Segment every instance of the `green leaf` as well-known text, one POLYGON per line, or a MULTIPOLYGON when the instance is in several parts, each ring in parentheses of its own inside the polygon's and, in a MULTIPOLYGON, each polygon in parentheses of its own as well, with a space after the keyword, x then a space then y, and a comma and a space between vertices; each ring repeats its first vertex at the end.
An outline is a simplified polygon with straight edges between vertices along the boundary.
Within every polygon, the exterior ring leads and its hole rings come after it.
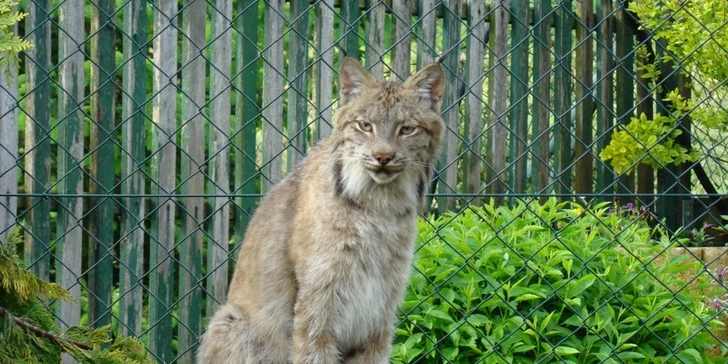
POLYGON ((560 346, 555 349, 556 353, 561 356, 571 355, 575 355, 579 353, 580 352, 576 349, 571 347, 565 346, 560 346))

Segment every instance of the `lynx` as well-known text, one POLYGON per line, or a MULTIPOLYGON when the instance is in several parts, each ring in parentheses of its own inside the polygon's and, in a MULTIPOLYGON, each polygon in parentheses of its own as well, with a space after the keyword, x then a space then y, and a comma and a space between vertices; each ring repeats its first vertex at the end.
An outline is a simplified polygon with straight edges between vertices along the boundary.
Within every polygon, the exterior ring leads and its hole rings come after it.
POLYGON ((427 66, 402 83, 377 80, 352 58, 343 59, 339 74, 340 102, 332 134, 319 143, 300 164, 263 199, 249 225, 237 262, 226 303, 215 312, 203 337, 198 354, 199 363, 285 363, 304 364, 353 363, 388 363, 395 315, 408 280, 416 232, 416 214, 421 208, 441 142, 444 124, 439 114, 444 81, 443 72, 439 62, 427 66))

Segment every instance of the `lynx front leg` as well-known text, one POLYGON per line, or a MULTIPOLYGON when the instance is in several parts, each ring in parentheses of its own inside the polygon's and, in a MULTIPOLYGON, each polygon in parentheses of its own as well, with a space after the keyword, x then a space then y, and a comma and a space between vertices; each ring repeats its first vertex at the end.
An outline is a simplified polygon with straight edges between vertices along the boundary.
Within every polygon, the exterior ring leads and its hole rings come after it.
POLYGON ((350 357, 344 360, 343 364, 385 364, 389 363, 389 360, 391 348, 391 329, 386 329, 372 336, 370 340, 358 350, 350 357))
POLYGON ((294 315, 292 345, 291 355, 293 364, 338 364, 339 356, 334 335, 334 305, 336 297, 334 280, 335 274, 335 264, 312 266, 299 280, 299 290, 294 309, 294 315))

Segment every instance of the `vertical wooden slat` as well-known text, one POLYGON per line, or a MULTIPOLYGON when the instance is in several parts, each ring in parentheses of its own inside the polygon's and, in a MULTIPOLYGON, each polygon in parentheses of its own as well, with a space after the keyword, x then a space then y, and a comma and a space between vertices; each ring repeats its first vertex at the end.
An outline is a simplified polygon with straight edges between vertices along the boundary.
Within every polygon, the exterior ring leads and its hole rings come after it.
MULTIPOLYGON (((485 2, 479 1, 471 4, 468 21, 471 28, 468 37, 467 77, 466 86, 468 90, 467 99, 466 118, 468 127, 466 139, 470 145, 464 159, 463 168, 463 179, 465 183, 465 193, 481 193, 481 176, 483 161, 481 154, 483 129, 483 68, 485 35, 485 2)), ((474 198, 470 203, 476 205, 480 203, 480 198, 474 198)))
POLYGON ((511 6, 511 73, 510 86, 510 140, 509 144, 510 164, 509 184, 511 192, 524 193, 526 184, 526 165, 527 157, 525 153, 528 127, 527 123, 528 113, 528 11, 527 3, 522 1, 512 1, 511 6))
MULTIPOLYGON (((33 92, 26 97, 25 109, 27 113, 25 136, 25 191, 29 194, 44 194, 49 185, 50 173, 50 141, 48 137, 50 122, 50 108, 48 104, 50 97, 50 86, 48 70, 50 66, 50 23, 47 19, 50 2, 46 0, 38 0, 29 5, 29 13, 26 24, 26 29, 33 29, 33 33, 28 38, 34 46, 26 51, 27 57, 26 67, 27 83, 26 89, 33 92)), ((25 258, 32 272, 41 279, 48 280, 50 259, 47 253, 50 236, 50 200, 39 196, 28 197, 29 214, 27 224, 29 228, 25 238, 25 258)))
MULTIPOLYGON (((68 0, 60 7, 60 25, 64 30, 59 36, 60 60, 60 86, 64 91, 59 96, 59 127, 58 190, 65 194, 83 194, 83 175, 81 163, 84 155, 83 120, 82 108, 84 89, 84 57, 79 48, 84 38, 84 22, 83 13, 77 10, 83 8, 83 0, 68 0)), ((69 291, 74 300, 61 302, 59 316, 61 329, 79 324, 81 312, 81 287, 80 283, 82 256, 82 236, 81 219, 83 212, 83 199, 71 197, 61 199, 63 207, 58 212, 58 229, 59 233, 58 256, 62 264, 56 265, 61 274, 56 278, 60 286, 69 291)), ((63 362, 76 362, 67 356, 63 356, 63 362)))
MULTIPOLYGON (((96 150, 91 156, 92 191, 97 194, 113 193, 114 170, 108 167, 114 164, 114 154, 111 130, 114 128, 114 100, 115 88, 112 82, 115 64, 114 27, 110 22, 115 8, 115 1, 105 0, 97 3, 93 10, 91 30, 96 34, 91 43, 91 57, 96 64, 91 67, 91 116, 93 121, 91 131, 91 150, 96 150)), ((107 198, 100 198, 95 201, 92 228, 92 269, 89 273, 90 288, 92 295, 90 302, 90 321, 99 327, 110 323, 111 295, 113 274, 112 270, 111 249, 113 242, 113 229, 109 227, 109 221, 113 221, 113 202, 107 198)))
POLYGON ((370 0, 369 17, 369 21, 366 23, 368 27, 368 38, 366 46, 367 51, 366 56, 366 63, 371 74, 378 79, 382 79, 383 75, 384 65, 381 59, 384 49, 384 35, 385 29, 384 25, 385 15, 385 5, 383 0, 370 0))
POLYGON ((437 16, 436 7, 440 4, 434 0, 419 0, 419 19, 417 43, 417 67, 420 69, 435 61, 435 27, 437 16))
MULTIPOLYGON (((673 194, 684 192, 680 185, 679 175, 681 170, 673 164, 669 164, 657 170, 657 192, 659 196, 656 203, 657 209, 657 215, 664 219, 666 228, 673 233, 680 227, 682 206, 682 198, 673 194)), ((665 101, 667 94, 679 88, 680 84, 679 72, 674 69, 672 61, 663 59, 667 48, 667 40, 661 39, 656 41, 657 52, 656 56, 660 63, 660 70, 662 79, 661 90, 657 103, 657 112, 665 116, 670 116, 673 111, 672 105, 665 101)))
MULTIPOLYGON (((231 35, 230 28, 232 16, 232 2, 228 0, 216 0, 213 27, 213 35, 211 67, 210 71, 211 76, 212 119, 215 125, 209 129, 213 135, 212 144, 207 147, 213 164, 212 175, 215 194, 226 195, 230 192, 228 147, 230 128, 230 93, 229 89, 231 66, 231 35)), ((213 198, 212 235, 212 240, 208 249, 210 255, 208 272, 211 285, 207 291, 212 299, 212 309, 216 308, 218 303, 224 303, 227 291, 228 277, 229 203, 225 196, 213 198)))
POLYGON ((563 0, 556 12, 555 33, 555 71, 554 108, 556 115, 554 142, 555 170, 557 174, 555 191, 559 194, 571 193, 571 170, 569 166, 571 162, 571 141, 572 137, 571 130, 571 78, 572 16, 572 0, 563 0))
MULTIPOLYGON (((258 0, 246 0, 238 2, 238 8, 242 14, 237 17, 237 28, 240 33, 237 40, 237 70, 240 75, 236 81, 238 92, 235 112, 241 131, 236 137, 235 166, 235 189, 245 194, 253 194, 258 192, 256 185, 257 180, 256 149, 256 122, 260 113, 260 107, 257 100, 259 59, 257 50, 258 30, 258 0)), ((256 205, 256 199, 251 197, 236 197, 236 206, 240 207, 235 216, 235 234, 234 240, 237 245, 242 242, 244 231, 256 205)))
POLYGON ((333 13, 334 0, 323 0, 319 2, 317 15, 318 23, 318 53, 320 57, 318 64, 317 104, 318 112, 317 133, 319 138, 324 138, 331 133, 332 123, 332 86, 334 70, 333 61, 333 45, 334 43, 332 30, 334 25, 334 11, 333 13))
POLYGON ((202 278, 202 260, 203 244, 202 224, 204 213, 204 199, 198 195, 204 194, 204 144, 199 141, 204 139, 205 132, 204 127, 205 119, 202 113, 205 102, 205 88, 200 86, 205 84, 205 68, 206 62, 201 53, 206 45, 206 2, 202 0, 187 0, 186 9, 183 15, 183 31, 187 36, 183 42, 182 99, 181 109, 182 127, 182 146, 180 180, 183 184, 180 189, 181 194, 198 196, 181 198, 184 240, 179 243, 180 255, 179 282, 179 296, 178 353, 183 353, 177 361, 181 363, 193 363, 197 340, 201 332, 202 292, 200 285, 202 278))
MULTIPOLYGON (((599 24, 599 48, 597 54, 597 73, 598 81, 597 90, 598 94, 597 117, 597 149, 601 152, 609 143, 614 120, 613 113, 613 68, 614 22, 612 12, 612 0, 598 0, 597 5, 597 20, 599 24)), ((603 195, 614 191, 612 186, 615 177, 613 172, 607 163, 597 159, 596 163, 597 177, 597 185, 596 192, 603 195)))
POLYGON ((283 49, 284 7, 283 0, 273 0, 266 3, 265 14, 264 58, 263 105, 263 136, 264 144, 263 148, 262 171, 263 177, 262 189, 264 193, 270 191, 273 185, 280 181, 282 174, 282 162, 283 102, 281 94, 283 89, 283 79, 281 75, 283 71, 283 49))
MULTIPOLYGON (((0 195, 5 195, 0 197, 0 242, 7 242, 7 238, 15 223, 17 215, 18 199, 16 195, 18 191, 18 174, 20 170, 18 166, 18 111, 17 107, 18 93, 18 66, 17 61, 9 61, 5 67, 0 67, 0 147, 0 184, 0 195)), ((13 28, 13 33, 17 34, 17 23, 13 28)))
POLYGON ((308 136, 307 119, 308 115, 307 110, 307 74, 308 54, 309 2, 305 0, 291 0, 291 19, 293 31, 290 33, 288 53, 294 56, 289 58, 288 79, 290 86, 288 93, 288 138, 291 146, 288 150, 289 171, 306 155, 308 136))
POLYGON ((170 197, 158 197, 157 202, 153 230, 155 235, 150 248, 151 255, 150 264, 151 271, 150 288, 150 329, 149 349, 160 360, 167 362, 172 360, 172 350, 169 340, 172 335, 171 307, 175 283, 173 259, 175 242, 175 202, 172 195, 175 189, 176 151, 176 115, 177 31, 174 26, 177 21, 177 1, 169 0, 159 0, 154 20, 154 56, 153 91, 155 96, 153 100, 152 119, 154 123, 152 173, 156 193, 163 195, 170 194, 170 197))
POLYGON ((593 13, 593 0, 582 0, 579 6, 579 15, 580 21, 577 25, 577 42, 584 42, 576 49, 576 71, 577 81, 575 85, 575 97, 577 102, 576 119, 576 129, 575 158, 577 158, 575 176, 575 193, 591 193, 593 184, 593 161, 591 145, 593 140, 592 110, 593 62, 593 48, 592 33, 594 24, 593 13))
POLYGON ((531 190, 540 195, 541 202, 545 201, 549 176, 549 161, 548 140, 550 95, 549 90, 550 72, 549 68, 550 62, 550 55, 549 44, 551 40, 551 29, 550 22, 551 0, 536 0, 534 10, 534 19, 533 74, 534 94, 532 114, 532 139, 531 190))
MULTIPOLYGON (((616 54, 618 62, 616 74, 616 108, 617 122, 624 125, 629 123, 633 114, 634 100, 634 55, 633 51, 634 45, 634 35, 631 30, 631 28, 627 23, 628 12, 623 8, 617 15, 616 40, 616 54)), ((635 181, 634 174, 620 176, 617 188, 622 203, 627 203, 633 200, 630 194, 634 193, 635 181)))
MULTIPOLYGON (((144 0, 133 0, 124 8, 124 30, 128 36, 124 38, 124 54, 126 63, 123 76, 122 123, 122 145, 125 152, 122 153, 122 194, 135 195, 144 193, 145 177, 144 168, 146 128, 145 128, 146 70, 147 15, 144 0)), ((142 332, 142 306, 143 292, 142 281, 144 254, 144 199, 136 197, 123 198, 125 212, 122 216, 120 278, 120 304, 119 308, 120 332, 121 336, 139 336, 142 332)))
MULTIPOLYGON (((645 115, 647 120, 652 120, 654 116, 652 94, 648 84, 649 80, 645 79, 645 70, 638 68, 636 81, 637 85, 637 116, 645 115)), ((655 175, 653 167, 643 163, 640 163, 637 169, 637 194, 653 194, 655 190, 655 175)), ((638 197, 642 205, 650 206, 654 203, 654 198, 649 196, 638 197)), ((648 56, 639 60, 643 64, 649 64, 654 63, 654 58, 648 56)), ((649 39, 641 46, 652 50, 652 43, 649 39)))
MULTIPOLYGON (((340 3, 341 8, 340 27, 340 32, 343 43, 342 47, 346 54, 358 60, 359 58, 359 36, 357 35, 359 28, 358 18, 360 14, 359 1, 345 1, 340 3)), ((333 31, 331 27, 328 31, 333 31)))
POLYGON ((496 203, 502 203, 506 185, 505 169, 507 152, 507 127, 505 123, 506 99, 505 85, 507 84, 507 49, 509 16, 508 7, 509 2, 505 0, 495 0, 495 6, 493 12, 494 26, 491 27, 492 49, 490 56, 494 63, 493 75, 490 79, 488 100, 493 110, 491 131, 490 156, 492 169, 489 176, 489 183, 492 183, 490 191, 494 196, 496 203))
MULTIPOLYGON (((461 84, 458 73, 460 29, 461 0, 449 0, 443 8, 444 23, 443 36, 443 48, 444 56, 443 65, 446 82, 442 100, 443 120, 446 126, 444 133, 443 153, 440 165, 440 193, 451 194, 457 191, 458 166, 457 162, 458 142, 458 119, 459 109, 458 94, 461 84)), ((451 197, 441 197, 438 202, 438 208, 439 212, 449 211, 455 209, 455 199, 451 197)))
POLYGON ((411 35, 410 31, 411 17, 408 1, 404 0, 392 0, 392 8, 394 23, 394 34, 392 39, 394 46, 393 69, 394 74, 392 78, 394 80, 398 79, 404 81, 410 74, 410 51, 411 35))

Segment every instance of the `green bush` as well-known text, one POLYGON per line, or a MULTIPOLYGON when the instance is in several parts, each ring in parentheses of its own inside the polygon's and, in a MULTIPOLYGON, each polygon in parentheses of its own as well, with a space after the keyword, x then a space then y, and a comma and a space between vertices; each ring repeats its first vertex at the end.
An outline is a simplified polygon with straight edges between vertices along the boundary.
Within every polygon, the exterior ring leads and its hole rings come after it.
MULTIPOLYGON (((704 352, 716 342, 708 331, 719 324, 701 296, 691 292, 676 274, 692 268, 697 275, 702 269, 701 263, 687 263, 683 257, 670 257, 655 264, 653 256, 667 249, 671 240, 639 218, 615 212, 606 203, 586 212, 579 206, 551 200, 542 205, 535 203, 513 207, 473 206, 459 216, 449 215, 420 223, 419 245, 411 283, 405 297, 392 353, 394 362, 440 363, 448 360, 454 363, 541 363, 552 362, 575 363, 662 363, 669 362, 700 363, 713 361, 704 352)), ((690 286, 695 293, 703 286, 703 276, 690 286)))

